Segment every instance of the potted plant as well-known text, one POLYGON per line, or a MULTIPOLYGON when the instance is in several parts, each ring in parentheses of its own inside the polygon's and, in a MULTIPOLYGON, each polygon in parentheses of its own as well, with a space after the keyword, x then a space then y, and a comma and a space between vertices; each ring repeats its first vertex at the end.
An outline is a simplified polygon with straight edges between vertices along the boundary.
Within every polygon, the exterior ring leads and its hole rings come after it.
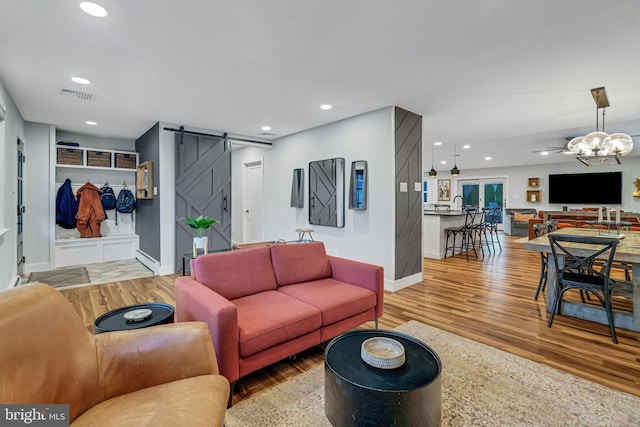
POLYGON ((194 256, 197 256, 197 249, 203 249, 206 254, 208 251, 208 240, 206 236, 204 236, 205 231, 213 225, 213 224, 220 223, 220 221, 210 218, 207 216, 200 215, 199 217, 195 218, 190 218, 188 217, 182 218, 188 226, 196 230, 197 236, 198 237, 194 237, 194 256))

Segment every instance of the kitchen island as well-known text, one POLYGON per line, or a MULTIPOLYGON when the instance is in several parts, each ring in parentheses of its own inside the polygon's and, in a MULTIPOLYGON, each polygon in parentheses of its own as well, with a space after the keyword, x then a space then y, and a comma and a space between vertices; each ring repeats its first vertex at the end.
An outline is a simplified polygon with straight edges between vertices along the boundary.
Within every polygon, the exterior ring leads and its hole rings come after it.
POLYGON ((423 256, 427 258, 441 259, 445 257, 446 239, 446 228, 465 226, 466 211, 456 210, 425 210, 423 216, 423 256))

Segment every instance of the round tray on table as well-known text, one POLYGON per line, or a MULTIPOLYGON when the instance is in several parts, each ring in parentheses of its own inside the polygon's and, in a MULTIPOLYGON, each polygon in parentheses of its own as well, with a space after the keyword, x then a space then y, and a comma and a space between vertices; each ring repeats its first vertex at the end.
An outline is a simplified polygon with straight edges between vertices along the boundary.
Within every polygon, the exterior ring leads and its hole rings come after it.
POLYGON ((161 324, 173 323, 174 315, 174 308, 170 304, 155 302, 122 307, 106 313, 98 317, 94 323, 94 330, 96 334, 106 332, 144 328, 161 324), (126 320, 125 314, 135 310, 143 310, 145 309, 151 310, 151 314, 141 320, 126 320))

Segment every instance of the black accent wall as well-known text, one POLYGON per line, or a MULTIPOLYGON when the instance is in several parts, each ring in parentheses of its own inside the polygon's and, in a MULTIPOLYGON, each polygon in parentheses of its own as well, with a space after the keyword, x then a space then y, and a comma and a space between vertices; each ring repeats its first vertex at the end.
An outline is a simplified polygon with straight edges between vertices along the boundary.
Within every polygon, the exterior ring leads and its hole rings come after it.
POLYGON ((158 261, 160 261, 160 211, 162 192, 159 186, 159 147, 160 127, 158 122, 153 127, 135 141, 136 150, 139 154, 139 162, 151 161, 153 165, 153 185, 158 188, 158 194, 151 199, 137 200, 135 217, 136 219, 136 232, 140 237, 140 250, 144 252, 158 261))
POLYGON ((416 114, 395 106, 395 195, 396 199, 395 226, 395 280, 413 275, 422 271, 422 217, 423 213, 422 204, 422 117, 416 114), (416 190, 415 183, 419 183, 420 191, 416 190), (400 190, 406 184, 406 191, 400 190))

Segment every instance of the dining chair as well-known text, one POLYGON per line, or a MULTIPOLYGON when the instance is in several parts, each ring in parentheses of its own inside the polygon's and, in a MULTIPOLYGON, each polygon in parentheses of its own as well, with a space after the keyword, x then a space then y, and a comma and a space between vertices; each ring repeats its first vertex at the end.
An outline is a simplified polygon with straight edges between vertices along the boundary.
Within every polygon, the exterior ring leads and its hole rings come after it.
MULTIPOLYGON (((540 252, 541 260, 541 265, 539 281, 536 290, 534 299, 538 301, 539 294, 541 291, 544 292, 546 288, 547 281, 548 263, 548 256, 546 252, 540 252)), ((547 234, 549 231, 549 223, 537 223, 533 225, 533 229, 535 237, 538 237, 547 234)))
POLYGON ((612 306, 612 294, 615 282, 610 277, 611 268, 618 243, 618 239, 593 236, 579 236, 559 234, 548 234, 551 249, 551 253, 556 271, 555 280, 555 295, 549 321, 547 327, 551 327, 555 314, 560 312, 563 295, 570 290, 575 289, 585 293, 595 295, 605 310, 613 341, 617 344, 617 338, 614 325, 612 306), (595 263, 596 259, 605 260, 603 264, 595 263))

